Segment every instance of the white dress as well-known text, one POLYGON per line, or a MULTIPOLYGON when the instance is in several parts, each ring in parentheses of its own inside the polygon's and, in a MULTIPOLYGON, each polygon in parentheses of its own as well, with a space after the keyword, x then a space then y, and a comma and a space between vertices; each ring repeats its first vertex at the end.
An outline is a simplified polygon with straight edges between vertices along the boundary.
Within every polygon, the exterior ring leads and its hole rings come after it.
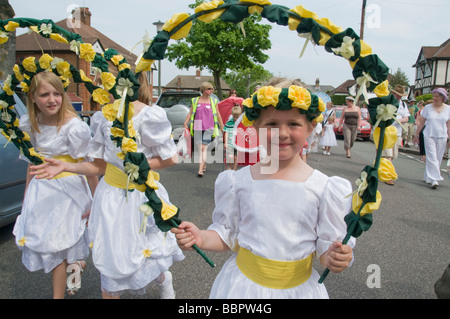
POLYGON ((426 119, 425 128, 423 132, 426 157, 424 180, 427 182, 439 181, 443 180, 441 173, 441 167, 443 156, 446 150, 448 134, 447 129, 447 122, 450 121, 450 106, 444 104, 445 106, 444 110, 438 113, 433 108, 432 104, 427 104, 420 114, 426 119))
MULTIPOLYGON (((77 174, 65 177, 50 180, 33 178, 29 183, 25 195, 21 213, 17 219, 13 232, 16 238, 16 243, 22 251, 22 262, 29 271, 43 270, 49 272, 66 259, 70 263, 89 257, 89 245, 86 228, 86 220, 82 220, 81 216, 90 208, 92 200, 91 192, 85 177, 77 174)), ((40 133, 32 133, 28 113, 20 119, 20 126, 21 130, 28 133, 35 150, 45 157, 54 157, 62 155, 69 155, 75 159, 83 158, 87 155, 89 142, 91 138, 89 126, 78 118, 74 118, 61 127, 58 133, 56 126, 39 125, 40 133)), ((24 160, 29 161, 25 157, 21 156, 24 160)))
MULTIPOLYGON (((235 252, 226 262, 215 280, 209 298, 216 299, 228 298, 239 299, 265 299, 328 298, 326 287, 318 282, 320 276, 314 269, 310 278, 304 283, 296 287, 287 289, 274 289, 261 286, 247 278, 239 269, 236 264, 237 251, 240 246, 259 256, 273 260, 292 261, 304 259, 314 252, 319 256, 326 251, 332 242, 343 239, 346 234, 346 225, 343 218, 351 209, 351 198, 344 198, 353 191, 350 182, 340 177, 328 177, 317 170, 303 183, 281 180, 253 180, 249 166, 236 171, 225 171, 219 175, 216 182, 215 195, 216 207, 213 214, 213 223, 208 229, 216 231, 228 246, 235 252)), ((354 237, 348 244, 354 246, 354 237)))
POLYGON ((324 134, 321 138, 319 144, 323 146, 338 146, 334 130, 334 124, 326 124, 324 127, 324 134))
MULTIPOLYGON (((107 184, 103 178, 97 187, 94 197, 89 225, 89 237, 92 244, 92 256, 94 264, 101 274, 101 284, 103 290, 113 295, 120 294, 126 290, 140 294, 145 293, 146 286, 159 276, 163 272, 169 269, 173 262, 183 260, 184 256, 176 243, 175 237, 171 232, 163 233, 156 226, 153 217, 149 217, 145 235, 139 231, 143 216, 139 209, 140 205, 148 201, 144 193, 137 190, 130 191, 126 198, 126 191, 107 184), (145 257, 144 251, 151 251, 151 257, 145 257)), ((172 157, 176 152, 176 147, 171 135, 172 129, 164 110, 158 106, 152 106, 143 108, 138 114, 133 117, 133 124, 138 136, 138 152, 143 152, 148 158, 159 156, 164 160, 172 157)), ((115 155, 121 151, 110 139, 111 134, 110 130, 112 122, 108 122, 99 111, 91 118, 91 128, 94 134, 90 149, 89 158, 100 158, 113 165, 123 170, 123 161, 115 155)), ((170 203, 167 192, 159 182, 157 193, 159 197, 170 203)))

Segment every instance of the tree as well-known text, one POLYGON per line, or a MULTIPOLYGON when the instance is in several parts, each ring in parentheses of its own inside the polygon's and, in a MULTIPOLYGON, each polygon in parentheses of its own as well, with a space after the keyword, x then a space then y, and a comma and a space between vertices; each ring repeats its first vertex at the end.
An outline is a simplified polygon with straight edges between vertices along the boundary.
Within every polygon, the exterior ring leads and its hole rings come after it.
MULTIPOLYGON (((228 70, 237 71, 252 68, 255 63, 263 63, 268 60, 268 56, 262 52, 271 48, 271 43, 269 39, 269 31, 273 28, 269 25, 258 24, 262 19, 260 15, 251 15, 243 21, 245 37, 239 24, 227 23, 217 19, 208 24, 194 19, 192 28, 188 36, 174 44, 168 46, 166 56, 170 62, 175 60, 175 65, 181 69, 188 69, 193 66, 197 67, 201 70, 205 69, 210 70, 214 77, 214 84, 217 90, 217 95, 222 99, 222 90, 220 84, 220 78, 226 74, 228 70)), ((204 0, 196 0, 196 3, 189 6, 194 8, 201 4, 204 0)))
POLYGON ((399 68, 397 70, 392 76, 389 82, 390 82, 389 84, 393 87, 397 86, 395 85, 400 85, 409 87, 409 80, 406 74, 399 68))
POLYGON ((249 97, 253 92, 256 86, 261 84, 269 80, 273 76, 270 72, 266 70, 260 65, 254 65, 253 67, 230 72, 223 76, 224 80, 233 88, 237 90, 237 95, 240 97, 249 97))

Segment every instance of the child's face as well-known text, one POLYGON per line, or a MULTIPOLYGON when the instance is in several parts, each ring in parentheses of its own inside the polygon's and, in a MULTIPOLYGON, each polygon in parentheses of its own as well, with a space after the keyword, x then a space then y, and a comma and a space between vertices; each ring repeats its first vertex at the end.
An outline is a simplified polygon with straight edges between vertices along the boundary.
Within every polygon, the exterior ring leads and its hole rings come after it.
POLYGON ((307 120, 305 115, 301 114, 298 109, 294 108, 288 111, 277 111, 273 107, 269 107, 266 109, 261 111, 260 118, 254 123, 261 138, 263 137, 261 129, 267 129, 267 141, 261 141, 268 144, 264 145, 267 149, 268 155, 272 155, 272 150, 277 147, 278 150, 278 156, 279 160, 289 160, 295 156, 299 156, 299 152, 305 143, 307 137, 312 133, 312 126, 307 120))
POLYGON ((55 117, 56 118, 61 108, 62 100, 62 94, 55 88, 50 84, 48 82, 42 81, 39 85, 37 89, 32 96, 32 101, 36 104, 42 115, 47 118, 51 118, 55 117))

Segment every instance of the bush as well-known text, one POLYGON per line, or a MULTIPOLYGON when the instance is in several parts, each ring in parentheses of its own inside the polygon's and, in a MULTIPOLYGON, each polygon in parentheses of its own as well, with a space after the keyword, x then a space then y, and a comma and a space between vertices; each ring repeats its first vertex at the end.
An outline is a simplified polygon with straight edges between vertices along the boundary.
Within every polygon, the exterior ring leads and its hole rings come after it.
POLYGON ((429 93, 431 94, 427 94, 421 95, 415 98, 417 102, 422 101, 427 102, 425 101, 432 100, 433 98, 433 94, 429 93))

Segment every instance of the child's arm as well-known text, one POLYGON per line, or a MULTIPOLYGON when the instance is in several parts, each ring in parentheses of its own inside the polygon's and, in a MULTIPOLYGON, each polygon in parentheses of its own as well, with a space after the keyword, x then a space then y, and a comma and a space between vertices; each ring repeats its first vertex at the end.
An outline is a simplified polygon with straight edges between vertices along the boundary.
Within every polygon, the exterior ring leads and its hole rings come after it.
POLYGON ((30 175, 37 175, 36 178, 42 179, 44 178, 51 179, 59 174, 63 172, 69 172, 82 175, 89 176, 99 176, 105 173, 106 166, 106 162, 101 159, 96 159, 92 162, 88 162, 72 163, 64 162, 60 160, 52 158, 46 158, 44 164, 30 167, 31 170, 30 175))
POLYGON ((338 273, 344 271, 350 264, 352 260, 353 256, 351 247, 347 245, 343 245, 340 241, 334 241, 330 246, 327 251, 320 256, 320 262, 324 267, 328 268, 331 272, 338 273))
POLYGON ((219 252, 228 251, 229 248, 216 232, 212 230, 201 230, 194 224, 190 222, 183 221, 178 228, 172 228, 171 232, 175 234, 179 247, 184 250, 194 250, 190 247, 195 244, 201 249, 211 251, 219 252))

